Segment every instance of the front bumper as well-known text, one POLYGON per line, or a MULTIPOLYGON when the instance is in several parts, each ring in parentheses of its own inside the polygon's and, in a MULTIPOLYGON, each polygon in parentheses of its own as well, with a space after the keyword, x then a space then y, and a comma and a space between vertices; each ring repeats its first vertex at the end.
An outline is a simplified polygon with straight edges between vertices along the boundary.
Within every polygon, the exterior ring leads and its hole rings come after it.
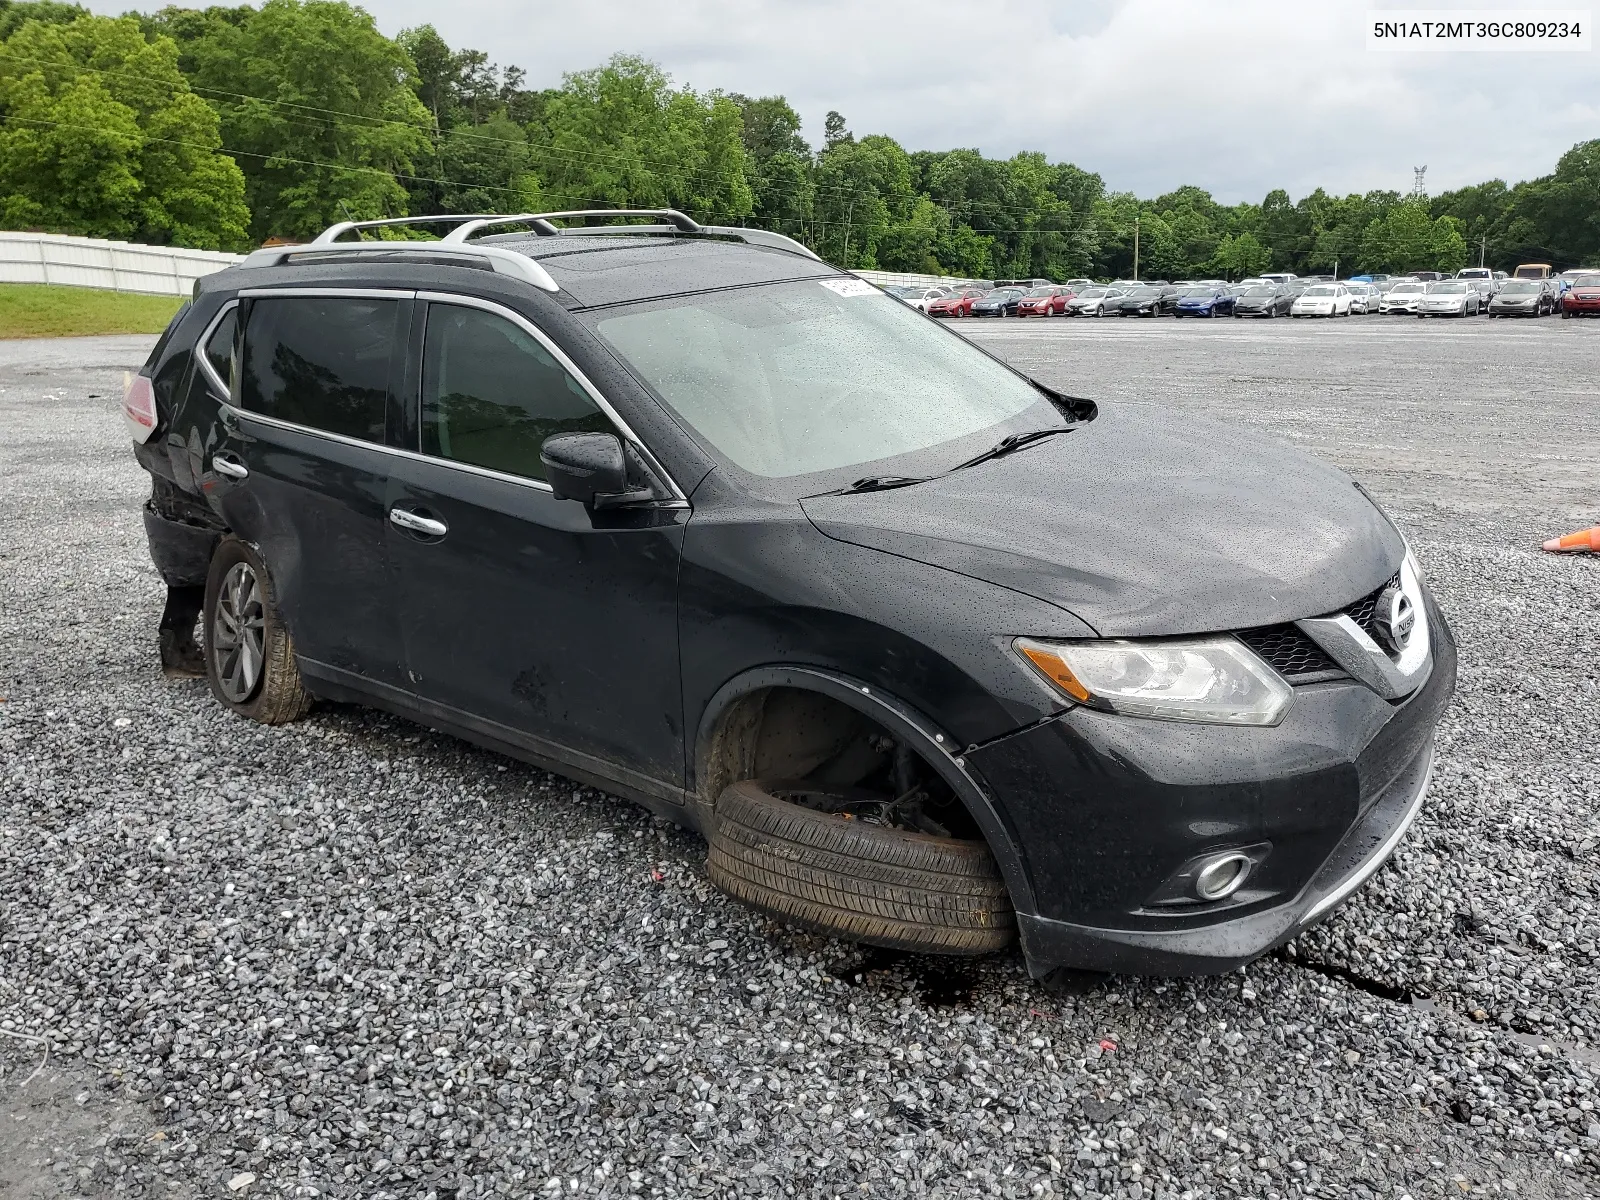
POLYGON ((1302 686, 1284 723, 1271 729, 1193 725, 1127 718, 1079 707, 966 755, 1003 814, 1032 883, 1035 911, 1018 914, 1023 950, 1036 977, 1057 966, 1138 974, 1191 975, 1225 972, 1268 952, 1322 918, 1370 877, 1391 854, 1421 806, 1432 767, 1435 727, 1454 690, 1456 653, 1448 627, 1429 598, 1434 660, 1428 679, 1397 704, 1348 679, 1302 686), (1245 850, 1259 859, 1243 888, 1225 901, 1167 904, 1165 886, 1198 857, 1245 850))

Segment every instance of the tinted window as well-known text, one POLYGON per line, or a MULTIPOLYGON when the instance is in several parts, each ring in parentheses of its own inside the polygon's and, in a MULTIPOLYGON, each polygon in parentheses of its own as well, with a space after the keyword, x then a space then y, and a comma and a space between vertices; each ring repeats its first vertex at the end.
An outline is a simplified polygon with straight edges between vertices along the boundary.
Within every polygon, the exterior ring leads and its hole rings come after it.
POLYGON ((244 409, 338 434, 375 442, 383 442, 391 353, 400 340, 397 326, 401 309, 399 301, 348 297, 288 297, 255 299, 247 321, 240 399, 244 409))
POLYGON ((613 432, 612 425, 587 394, 536 338, 506 319, 478 309, 436 303, 429 308, 425 345, 421 421, 423 452, 443 458, 535 479, 545 478, 539 452, 544 440, 553 434, 582 431, 613 432))
POLYGON ((203 350, 205 357, 218 377, 232 394, 235 386, 237 323, 239 310, 236 305, 222 317, 203 350))

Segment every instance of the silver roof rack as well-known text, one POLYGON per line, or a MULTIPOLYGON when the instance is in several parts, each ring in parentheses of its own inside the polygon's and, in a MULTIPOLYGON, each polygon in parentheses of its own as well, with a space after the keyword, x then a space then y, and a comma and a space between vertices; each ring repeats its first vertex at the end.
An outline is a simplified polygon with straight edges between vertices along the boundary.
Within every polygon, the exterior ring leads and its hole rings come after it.
MULTIPOLYGON (((628 216, 657 217, 666 220, 678 232, 689 234, 703 233, 703 227, 681 211, 666 208, 662 209, 590 209, 471 218, 451 231, 443 240, 452 243, 463 242, 481 229, 494 225, 513 224, 531 224, 541 236, 553 236, 563 231, 551 224, 552 220, 596 216, 628 216)), ((600 227, 601 228, 638 229, 632 226, 600 227)), ((582 227, 581 232, 593 232, 592 227, 582 227)))
POLYGON ((560 291, 559 285, 536 259, 505 246, 467 240, 480 230, 508 224, 527 224, 540 236, 582 236, 646 232, 697 235, 731 239, 782 250, 819 261, 818 256, 798 241, 770 231, 724 226, 703 226, 676 209, 589 209, 507 215, 489 214, 451 214, 339 222, 327 228, 308 244, 264 248, 251 253, 239 266, 253 268, 284 265, 296 257, 355 254, 370 256, 375 253, 420 254, 478 260, 497 273, 517 278, 548 292, 560 291), (340 241, 345 234, 364 230, 430 224, 454 225, 443 238, 431 240, 340 241), (629 216, 661 218, 665 225, 621 225, 558 227, 552 221, 593 216, 629 216))
POLYGON ((405 217, 340 222, 330 226, 317 236, 310 245, 325 245, 336 242, 346 233, 381 227, 395 227, 425 224, 455 224, 492 219, 495 214, 458 214, 405 217))

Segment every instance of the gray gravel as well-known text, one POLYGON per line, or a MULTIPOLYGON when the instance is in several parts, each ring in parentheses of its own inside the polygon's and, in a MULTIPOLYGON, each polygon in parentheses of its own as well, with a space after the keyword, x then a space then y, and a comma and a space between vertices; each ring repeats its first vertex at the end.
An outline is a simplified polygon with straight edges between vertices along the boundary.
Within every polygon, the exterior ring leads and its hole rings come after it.
POLYGON ((1600 1191, 1600 962, 1597 958, 1600 685, 1594 651, 1600 562, 1539 556, 1537 538, 1600 518, 1599 446, 1560 439, 1593 415, 1598 329, 1576 323, 1387 326, 1374 317, 1326 327, 1004 322, 971 331, 1048 381, 1118 402, 1166 404, 1268 430, 1337 460, 1368 482, 1405 524, 1462 642, 1462 676, 1430 805, 1389 871, 1286 954, 1217 980, 1112 981, 1079 995, 1053 996, 1032 985, 1015 953, 964 968, 861 950, 781 928, 724 899, 702 880, 703 844, 624 803, 382 715, 331 704, 276 731, 228 717, 198 685, 163 682, 153 648, 162 592, 144 550, 138 505, 146 491, 115 412, 120 373, 141 359, 147 338, 0 343, 0 972, 0 1197, 100 1195, 470 1196, 649 1195, 1284 1197, 1586 1196, 1600 1191))

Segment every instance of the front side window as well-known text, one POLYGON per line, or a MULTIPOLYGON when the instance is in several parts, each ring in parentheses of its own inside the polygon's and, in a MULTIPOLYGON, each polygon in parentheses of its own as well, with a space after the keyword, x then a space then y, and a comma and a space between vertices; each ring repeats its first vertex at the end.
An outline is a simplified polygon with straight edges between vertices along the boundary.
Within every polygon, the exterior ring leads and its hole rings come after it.
POLYGON ((714 449, 748 473, 769 478, 785 478, 885 459, 942 445, 1036 410, 1038 424, 1060 425, 1060 417, 1044 397, 1023 379, 973 347, 903 308, 829 279, 688 296, 596 315, 595 329, 655 392, 714 449))
POLYGON ((424 350, 421 408, 422 452, 453 461, 537 480, 546 478, 539 454, 543 441, 554 434, 572 432, 615 432, 611 423, 579 383, 561 365, 537 338, 506 318, 471 307, 436 302, 429 307, 424 350))
POLYGON ((240 394, 244 409, 335 434, 380 443, 384 441, 391 356, 403 339, 397 328, 402 306, 397 300, 354 297, 289 296, 254 299, 247 321, 240 394))

